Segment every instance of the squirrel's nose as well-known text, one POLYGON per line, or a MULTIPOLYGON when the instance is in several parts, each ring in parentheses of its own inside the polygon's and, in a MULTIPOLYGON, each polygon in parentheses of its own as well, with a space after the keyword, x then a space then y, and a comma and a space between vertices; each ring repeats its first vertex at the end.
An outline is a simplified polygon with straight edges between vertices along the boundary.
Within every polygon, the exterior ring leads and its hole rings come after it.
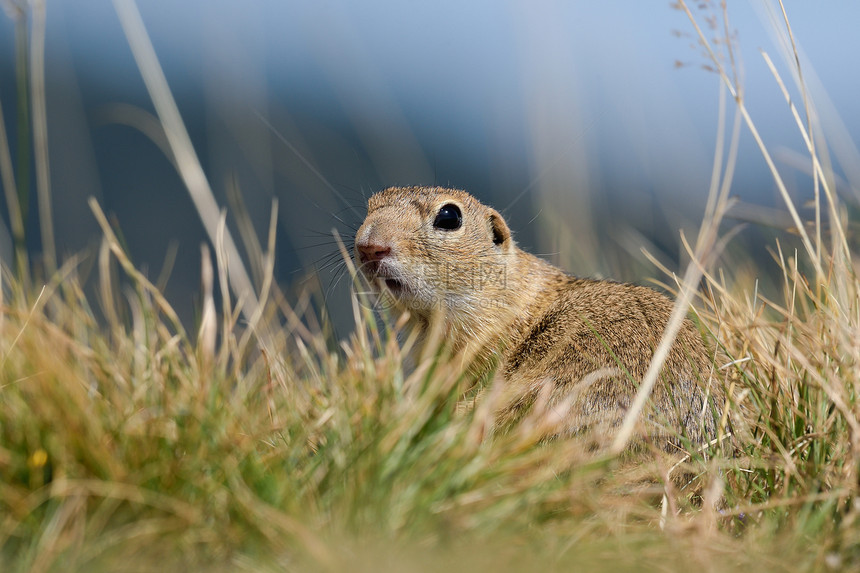
POLYGON ((361 263, 366 263, 372 261, 379 261, 390 255, 391 251, 391 247, 388 245, 371 242, 359 242, 355 244, 359 255, 359 259, 361 263))

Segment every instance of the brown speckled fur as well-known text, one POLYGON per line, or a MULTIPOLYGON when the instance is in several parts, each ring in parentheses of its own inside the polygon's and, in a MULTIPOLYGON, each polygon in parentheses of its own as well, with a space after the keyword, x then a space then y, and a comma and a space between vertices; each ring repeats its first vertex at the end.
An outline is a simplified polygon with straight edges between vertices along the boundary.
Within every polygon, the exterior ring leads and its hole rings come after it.
MULTIPOLYGON (((379 245, 392 250, 367 276, 398 279, 404 286, 397 304, 409 309, 416 324, 427 326, 433 316, 445 316, 448 339, 458 354, 477 357, 471 368, 478 375, 496 365, 505 382, 503 404, 498 417, 501 426, 516 420, 550 384, 549 407, 564 404, 569 407, 560 434, 578 434, 588 430, 608 435, 620 423, 646 370, 672 310, 672 301, 654 290, 629 284, 576 278, 517 247, 502 216, 464 191, 440 188, 412 187, 386 189, 369 198, 367 216, 356 236, 356 246, 379 245), (434 229, 433 222, 441 206, 454 203, 462 212, 463 226, 455 230, 434 229)), ((652 394, 651 407, 644 413, 646 435, 671 450, 677 442, 672 436, 680 432, 696 445, 715 437, 714 406, 721 409, 724 397, 718 383, 708 383, 712 366, 698 330, 686 319, 652 394), (709 396, 709 408, 702 407, 709 396)))

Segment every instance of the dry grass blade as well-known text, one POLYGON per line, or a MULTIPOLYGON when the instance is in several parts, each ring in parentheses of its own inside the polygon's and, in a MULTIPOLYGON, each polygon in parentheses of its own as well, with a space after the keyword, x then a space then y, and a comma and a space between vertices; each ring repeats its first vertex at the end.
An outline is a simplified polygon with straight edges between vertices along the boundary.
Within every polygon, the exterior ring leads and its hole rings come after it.
POLYGON ((114 103, 105 105, 98 109, 95 115, 95 119, 100 122, 110 123, 127 126, 137 130, 154 143, 175 169, 179 172, 179 168, 172 151, 170 143, 165 133, 164 127, 157 117, 148 111, 130 104, 114 103))
POLYGON ((40 310, 42 305, 42 298, 46 290, 46 286, 43 286, 40 292, 32 306, 28 315, 20 330, 6 350, 0 363, 0 371, 2 371, 12 351, 25 331, 31 320, 38 310, 40 310))
POLYGON ((275 247, 278 211, 278 203, 276 199, 272 205, 270 217, 267 248, 264 255, 260 249, 260 259, 259 263, 262 282, 260 293, 260 303, 257 309, 248 320, 247 329, 237 346, 238 353, 244 353, 249 343, 252 334, 262 343, 271 339, 270 333, 264 331, 268 326, 262 321, 272 289, 276 287, 274 275, 275 265, 275 247))
MULTIPOLYGON (((820 166, 815 144, 810 102, 807 89, 803 77, 803 70, 801 64, 796 42, 784 4, 782 0, 778 0, 790 41, 794 58, 794 69, 797 73, 807 121, 805 131, 781 81, 777 76, 777 80, 787 97, 806 141, 813 164, 813 179, 815 214, 816 242, 818 250, 817 256, 821 258, 821 205, 819 189, 819 183, 827 184, 827 178, 822 175, 819 180, 820 166)), ((831 207, 834 208, 833 198, 829 190, 825 187, 831 207)), ((775 76, 777 75, 768 57, 768 64, 775 76)))
POLYGON ((724 83, 735 100, 739 111, 758 146, 773 177, 782 198, 790 214, 807 252, 816 270, 818 276, 821 277, 825 275, 820 259, 817 255, 818 250, 812 243, 783 181, 760 135, 747 110, 742 97, 737 87, 728 76, 719 58, 714 52, 710 44, 688 6, 685 0, 679 0, 678 4, 686 13, 697 34, 700 43, 705 48, 724 83))
POLYGON ((207 377, 215 358, 215 347, 217 335, 217 317, 213 294, 213 272, 208 244, 203 243, 201 247, 201 286, 203 293, 203 302, 198 337, 198 352, 204 372, 203 378, 207 377))
MULTIPOLYGON (((819 186, 823 187, 830 209, 830 223, 832 227, 834 246, 838 243, 842 251, 843 256, 847 256, 850 251, 840 217, 837 208, 837 200, 829 184, 817 155, 814 140, 814 133, 810 128, 811 118, 805 127, 786 87, 767 52, 762 52, 762 56, 783 94, 792 113, 812 159, 813 167, 812 172, 814 183, 814 196, 816 212, 816 230, 819 244, 821 240, 820 196, 818 191, 819 186)), ((807 114, 809 114, 807 98, 804 90, 804 103, 807 107, 807 114)))
POLYGON ((98 257, 99 277, 99 290, 101 297, 101 303, 104 314, 111 331, 114 335, 118 335, 121 330, 121 325, 115 304, 117 298, 114 289, 112 281, 112 270, 110 260, 111 249, 108 240, 103 237, 100 245, 98 257))
POLYGON ((162 294, 141 272, 137 270, 125 254, 98 203, 94 198, 90 198, 89 204, 103 232, 111 250, 123 268, 136 282, 144 287, 152 296, 159 308, 169 319, 179 335, 187 342, 188 338, 177 314, 162 294))
MULTIPOLYGON (((134 0, 114 0, 114 5, 139 68, 163 126, 179 171, 212 243, 216 243, 220 211, 172 95, 134 0)), ((236 297, 243 299, 242 311, 246 317, 252 316, 258 305, 256 294, 235 243, 229 231, 224 232, 224 248, 229 269, 230 284, 236 297)))

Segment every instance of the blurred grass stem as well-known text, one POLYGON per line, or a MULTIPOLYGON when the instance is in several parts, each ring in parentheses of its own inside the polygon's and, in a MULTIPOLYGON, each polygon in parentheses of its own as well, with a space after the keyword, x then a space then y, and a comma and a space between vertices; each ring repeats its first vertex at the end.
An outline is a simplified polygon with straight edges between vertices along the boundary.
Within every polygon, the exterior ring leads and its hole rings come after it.
MULTIPOLYGON (((190 194, 211 242, 217 245, 220 210, 171 93, 136 4, 133 0, 114 0, 114 6, 159 118, 162 123, 180 174, 190 194)), ((241 311, 246 318, 252 317, 257 310, 258 302, 253 286, 231 234, 225 228, 223 239, 223 249, 231 287, 234 294, 241 303, 241 311)))
POLYGON ((49 161, 47 109, 45 87, 45 41, 46 11, 45 0, 31 0, 33 18, 30 41, 30 90, 33 119, 33 140, 35 156, 35 166, 40 229, 41 233, 43 264, 48 276, 57 269, 57 260, 54 233, 49 161))

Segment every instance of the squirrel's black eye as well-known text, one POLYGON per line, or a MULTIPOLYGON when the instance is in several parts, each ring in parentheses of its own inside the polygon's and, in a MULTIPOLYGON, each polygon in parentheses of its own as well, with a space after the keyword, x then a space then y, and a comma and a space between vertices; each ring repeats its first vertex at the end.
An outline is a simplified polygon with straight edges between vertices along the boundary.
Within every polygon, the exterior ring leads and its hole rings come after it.
POLYGON ((441 207, 434 221, 433 226, 436 228, 447 230, 455 230, 461 227, 462 223, 462 216, 459 207, 453 204, 447 204, 441 207))

